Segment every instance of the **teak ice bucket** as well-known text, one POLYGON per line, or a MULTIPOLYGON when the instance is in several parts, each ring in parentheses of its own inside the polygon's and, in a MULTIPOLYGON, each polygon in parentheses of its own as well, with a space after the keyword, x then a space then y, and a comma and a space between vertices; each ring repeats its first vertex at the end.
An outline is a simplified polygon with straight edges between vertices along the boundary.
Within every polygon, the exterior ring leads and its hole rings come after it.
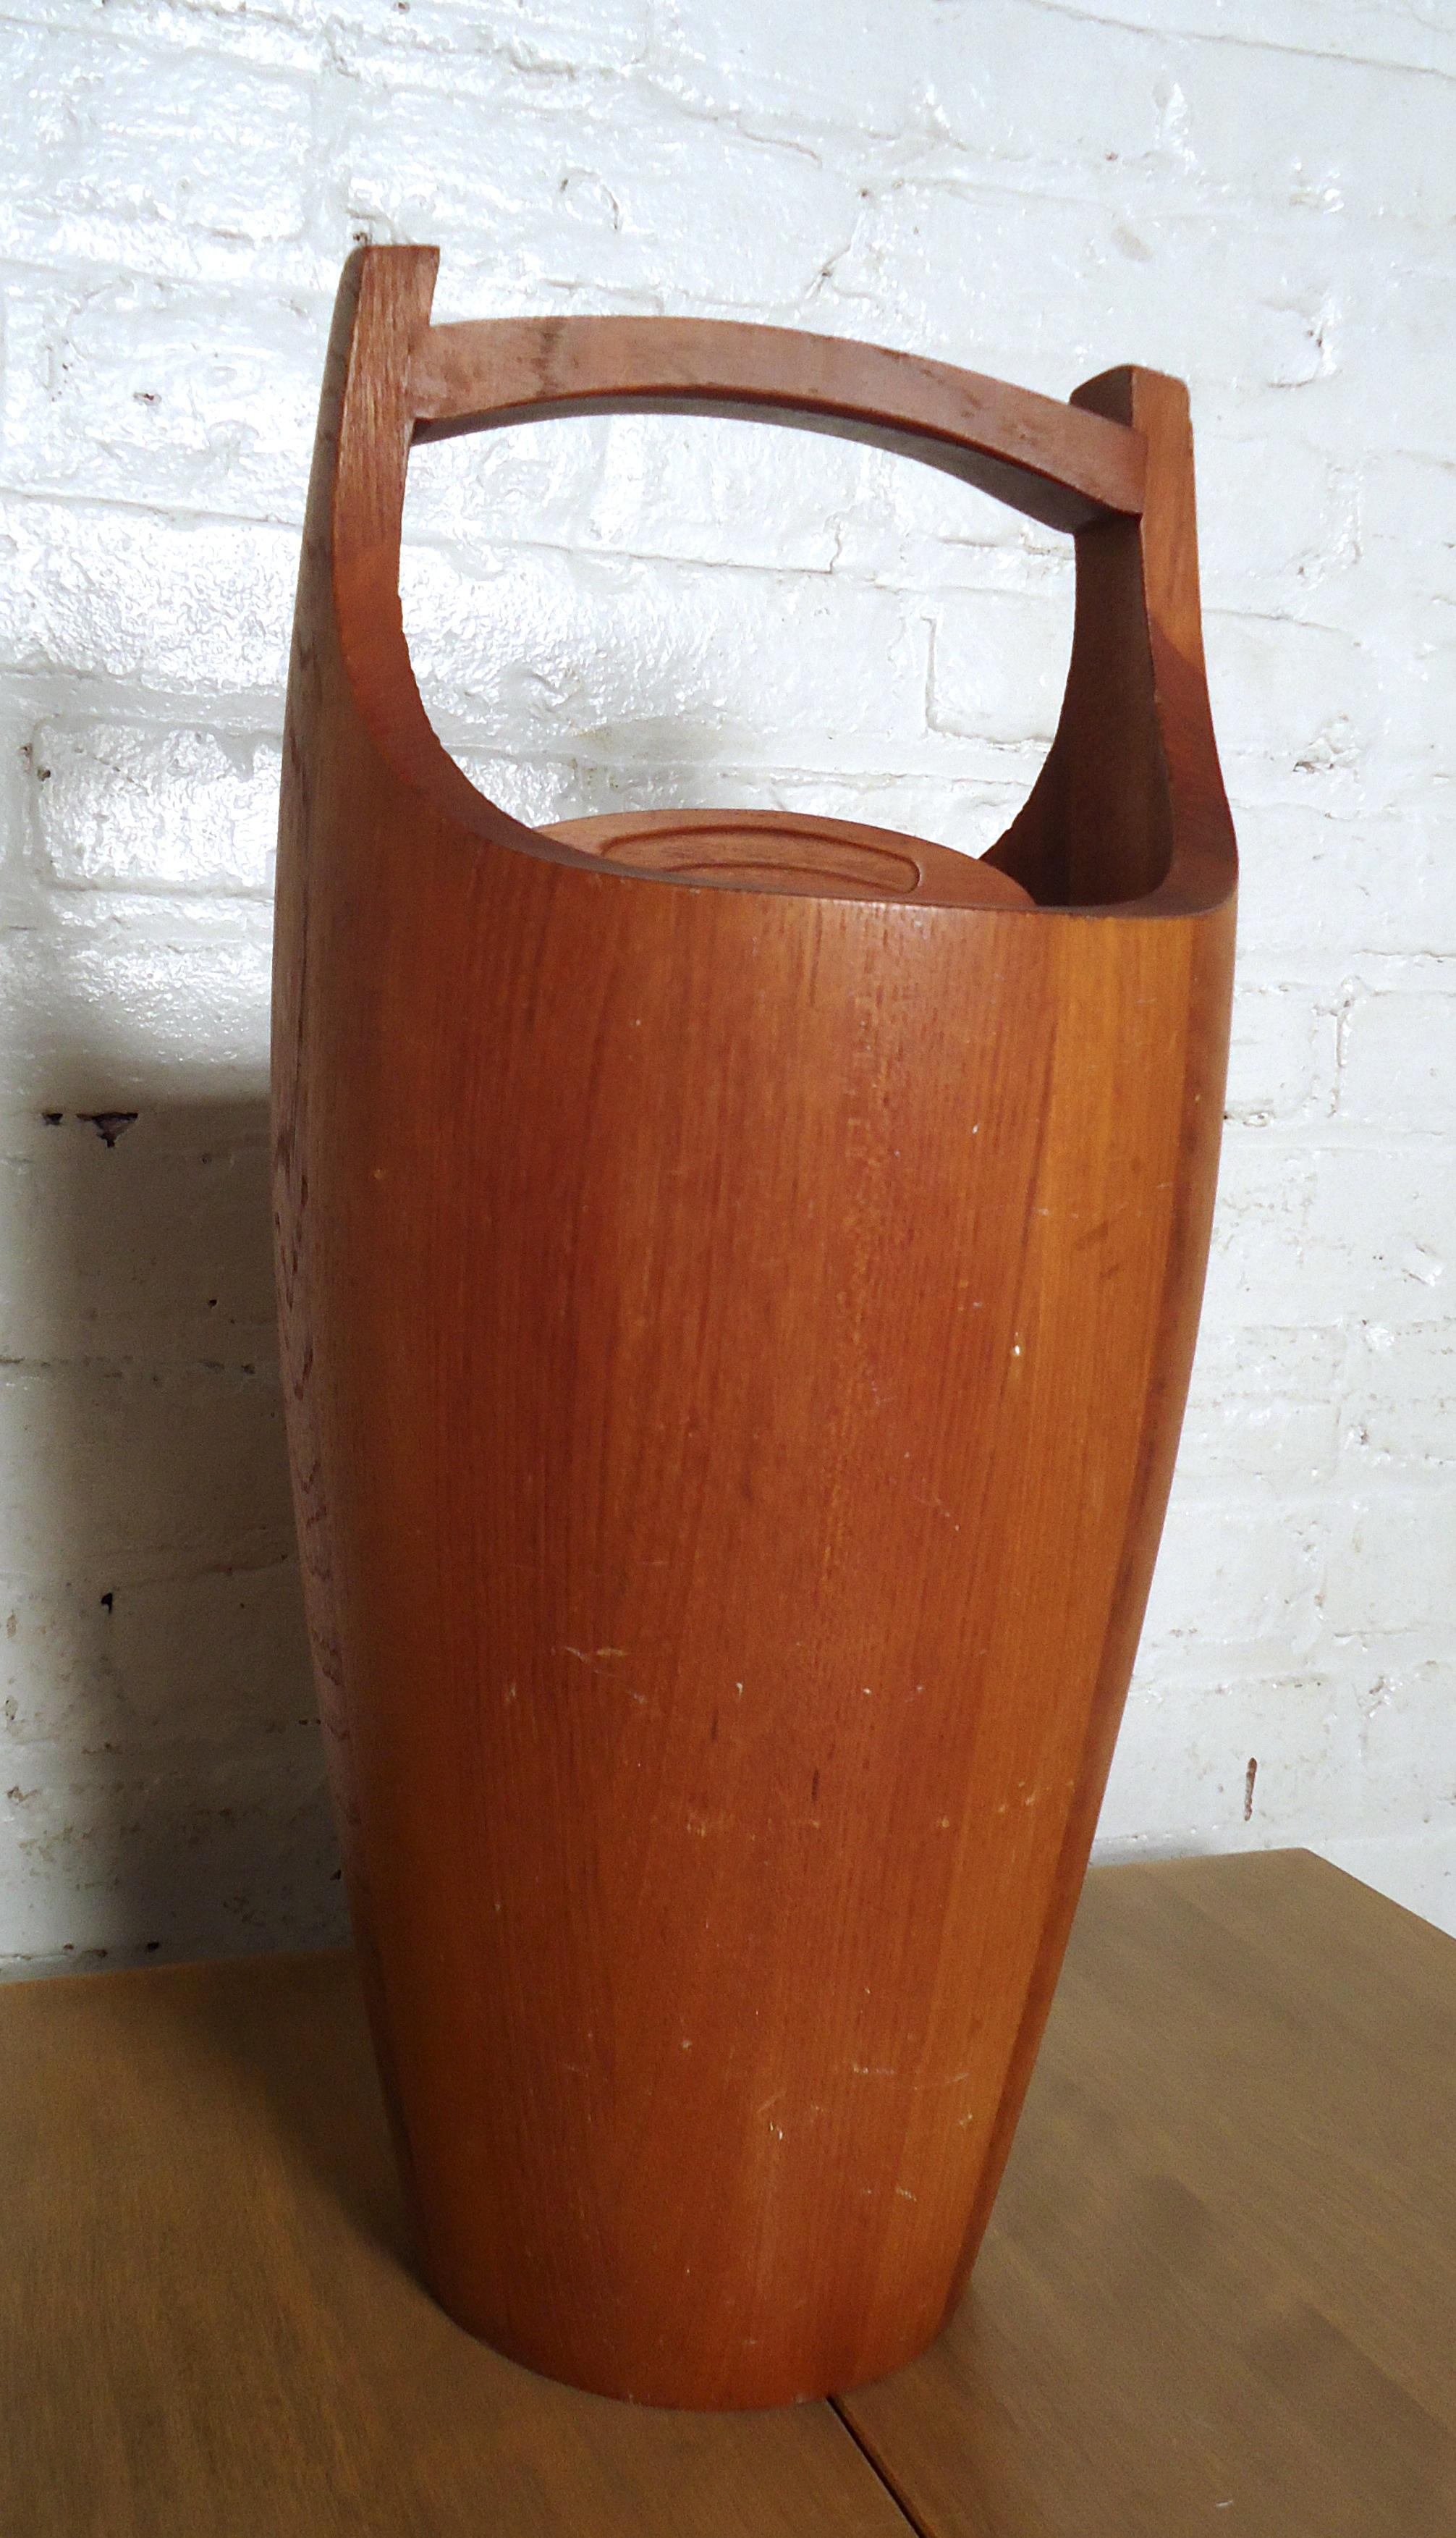
POLYGON ((1084 1872, 1164 1513, 1205 1272, 1227 1039, 1235 861, 1202 671, 1187 397, 1174 379, 1118 369, 1058 403, 927 361, 783 330, 633 316, 430 325, 434 249, 365 248, 345 269, 327 366, 298 604, 278 877, 274 1079, 278 1256, 293 1468, 318 1684, 373 2035, 428 2280, 453 2317, 523 2363, 591 2389, 674 2406, 760 2406, 848 2387, 893 2370, 932 2339, 964 2283, 1005 2162, 1084 1872), (531 831, 482 798, 433 737, 412 676, 398 593, 401 513, 411 441, 535 418, 628 410, 728 414, 821 429, 916 456, 1077 537, 1078 593, 1067 698, 1042 774, 1007 835, 982 859, 836 820, 678 811, 531 831))

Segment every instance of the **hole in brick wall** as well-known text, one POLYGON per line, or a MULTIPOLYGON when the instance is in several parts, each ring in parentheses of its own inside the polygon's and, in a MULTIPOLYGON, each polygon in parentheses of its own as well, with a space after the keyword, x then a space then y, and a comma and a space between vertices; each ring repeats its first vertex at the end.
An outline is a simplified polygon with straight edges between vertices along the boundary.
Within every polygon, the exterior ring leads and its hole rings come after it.
POLYGON ((76 1114, 78 1119, 92 1126, 108 1150, 113 1149, 126 1131, 136 1123, 139 1113, 133 1110, 105 1110, 90 1112, 80 1111, 76 1114))
POLYGON ((713 419, 634 416, 540 423, 418 447, 410 462, 401 579, 406 634, 426 708, 443 744, 489 797, 533 826, 617 812, 684 808, 764 808, 866 822, 980 853, 1004 832, 1026 796, 1051 739, 1071 650, 1072 542, 918 463, 807 433, 713 419))

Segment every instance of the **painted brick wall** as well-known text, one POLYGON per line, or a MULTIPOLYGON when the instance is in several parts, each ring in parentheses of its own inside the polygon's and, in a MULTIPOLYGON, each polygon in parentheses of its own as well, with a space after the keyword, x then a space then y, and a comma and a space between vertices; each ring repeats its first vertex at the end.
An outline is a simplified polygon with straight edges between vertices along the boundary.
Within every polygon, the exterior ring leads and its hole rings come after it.
MULTIPOLYGON (((1059 393, 1128 357, 1189 376, 1199 436, 1211 676, 1247 876, 1228 1135, 1207 1322, 1174 1506, 1102 1833, 1109 1850, 1306 1841, 1456 1928, 1456 1358, 1448 1289, 1456 1136, 1456 12, 1442 0, 1121 0, 1115 16, 1059 0, 7 0, 3 43, 0 757, 3 1092, 0 1957, 33 1968, 314 1941, 339 1931, 340 1906, 291 1555, 268 1275, 265 1109, 271 835, 292 589, 318 374, 337 265, 357 236, 441 243, 440 314, 660 308, 760 318, 906 345, 1059 393)), ((411 491, 407 619, 430 711, 471 771, 528 817, 644 803, 770 801, 989 843, 1026 790, 1049 735, 1069 639, 1068 556, 975 496, 890 459, 744 426, 561 425, 424 452, 411 491)))

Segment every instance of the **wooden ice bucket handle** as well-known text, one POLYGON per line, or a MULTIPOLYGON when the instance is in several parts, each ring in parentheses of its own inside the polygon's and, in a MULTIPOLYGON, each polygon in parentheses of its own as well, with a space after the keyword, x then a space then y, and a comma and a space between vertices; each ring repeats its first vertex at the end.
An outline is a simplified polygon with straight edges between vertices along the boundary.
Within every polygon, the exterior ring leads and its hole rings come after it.
POLYGON ((1004 2165, 1085 1867, 1163 1519, 1205 1272, 1226 1051, 1235 864, 1203 681, 1187 402, 1179 382, 1130 368, 1090 383, 1067 406, 907 356, 760 327, 614 317, 430 327, 435 250, 377 248, 345 268, 325 382, 297 613, 279 862, 274 1058, 278 1261, 293 1467, 315 1663, 374 2037, 429 2280, 457 2319, 532 2366, 604 2392, 690 2406, 765 2405, 877 2377, 924 2347, 963 2286, 1004 2165), (411 441, 534 417, 640 409, 758 416, 901 449, 1076 534, 1078 609, 1063 717, 1027 806, 984 860, 843 822, 683 812, 530 830, 480 796, 430 730, 410 667, 398 597, 400 516, 411 441))

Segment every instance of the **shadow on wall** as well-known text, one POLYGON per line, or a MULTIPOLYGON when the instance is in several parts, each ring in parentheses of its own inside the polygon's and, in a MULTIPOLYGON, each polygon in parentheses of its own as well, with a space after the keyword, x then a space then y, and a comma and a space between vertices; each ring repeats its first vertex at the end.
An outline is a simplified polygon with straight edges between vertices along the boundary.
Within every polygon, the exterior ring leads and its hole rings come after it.
POLYGON ((266 1102, 150 1103, 139 1091, 135 1110, 36 1112, 14 1160, 19 1275, 9 1303, 4 1385, 12 1434, 3 1688, 8 1828, 0 1860, 0 1950, 19 1973, 334 1942, 347 1934, 295 1560, 273 1319, 266 1102))

